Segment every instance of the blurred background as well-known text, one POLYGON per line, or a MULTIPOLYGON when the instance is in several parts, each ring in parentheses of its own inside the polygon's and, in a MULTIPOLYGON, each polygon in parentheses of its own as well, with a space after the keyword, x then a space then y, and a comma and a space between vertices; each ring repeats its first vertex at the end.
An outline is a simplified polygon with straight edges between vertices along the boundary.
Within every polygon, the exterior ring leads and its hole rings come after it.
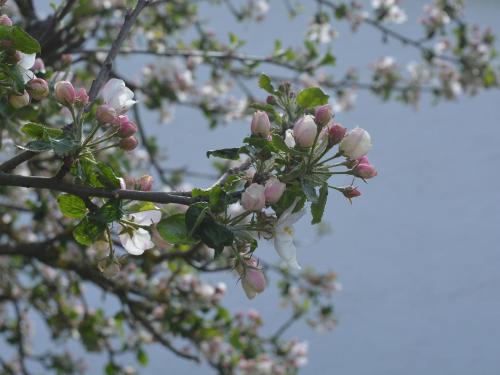
MULTIPOLYGON (((338 113, 336 119, 348 128, 360 126, 371 132, 374 147, 369 158, 379 171, 378 177, 361 186, 363 196, 350 204, 339 195, 331 194, 325 217, 331 231, 320 237, 306 216, 297 227, 298 257, 302 265, 336 272, 344 289, 336 297, 336 314, 340 323, 332 333, 320 334, 301 324, 294 326, 286 335, 309 341, 310 359, 302 374, 410 375, 433 374, 498 374, 500 370, 499 342, 500 338, 500 271, 500 178, 497 174, 500 157, 500 91, 490 91, 472 98, 460 96, 459 101, 434 105, 430 98, 424 98, 417 110, 395 102, 385 103, 366 92, 359 92, 356 106, 352 111, 338 113)), ((211 172, 211 161, 205 158, 205 150, 237 146, 249 131, 250 121, 235 121, 211 131, 200 113, 176 107, 173 121, 161 125, 157 113, 144 113, 150 135, 155 134, 161 148, 169 158, 165 167, 186 167, 191 171, 211 172)), ((200 5, 211 29, 223 38, 231 32, 248 41, 241 51, 263 55, 273 50, 274 39, 281 39, 284 45, 299 45, 303 39, 312 13, 307 10, 293 21, 289 19, 282 1, 271 1, 268 17, 258 25, 240 24, 222 7, 208 4, 200 5)), ((339 73, 355 65, 368 77, 370 63, 381 56, 391 56, 403 66, 419 57, 417 52, 396 42, 384 44, 380 34, 365 26, 353 35, 345 24, 338 24, 339 38, 331 41, 339 73)), ((247 300, 235 277, 223 273, 209 276, 214 280, 224 279, 228 286, 227 304, 233 311, 255 309, 261 311, 270 333, 288 317, 289 312, 279 308, 278 293, 271 288, 251 301, 247 300)), ((184 362, 153 346, 148 367, 140 369, 140 374, 206 374, 212 370, 184 362)), ((488 25, 500 36, 500 2, 496 0, 466 1, 466 19, 483 27, 488 25)), ((418 20, 426 1, 408 0, 400 2, 408 15, 408 21, 396 29, 410 36, 422 36, 418 20)), ((118 69, 128 77, 139 78, 147 58, 120 58, 118 69)), ((278 262, 274 248, 266 245, 259 248, 259 256, 270 262, 278 262)), ((92 373, 100 373, 105 359, 87 357, 92 373)), ((199 179, 187 179, 193 186, 207 187, 214 181, 199 179)), ((266 98, 255 82, 253 89, 258 98, 266 98)), ((40 10, 48 12, 48 2, 40 1, 40 10)))

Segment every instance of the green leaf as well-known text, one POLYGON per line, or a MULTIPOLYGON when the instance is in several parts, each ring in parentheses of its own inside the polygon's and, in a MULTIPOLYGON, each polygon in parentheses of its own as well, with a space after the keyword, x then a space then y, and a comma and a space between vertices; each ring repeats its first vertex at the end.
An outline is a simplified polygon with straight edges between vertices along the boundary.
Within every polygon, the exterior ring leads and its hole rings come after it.
POLYGON ((57 197, 57 201, 60 209, 64 216, 71 218, 82 219, 86 215, 88 210, 83 200, 79 197, 74 195, 68 194, 62 194, 57 197))
POLYGON ((297 103, 303 108, 312 108, 321 105, 327 104, 329 96, 322 91, 319 87, 312 87, 302 90, 297 96, 297 103))
POLYGON ((50 142, 52 147, 57 156, 63 157, 71 154, 81 145, 71 137, 65 137, 60 139, 56 138, 50 138, 50 142))
POLYGON ((241 152, 241 148, 226 148, 228 149, 223 149, 207 151, 206 155, 208 157, 212 156, 231 160, 238 160, 241 152))
POLYGON ((266 75, 265 74, 261 74, 258 82, 259 87, 271 94, 275 94, 275 90, 271 82, 271 79, 266 75))
POLYGON ((98 179, 105 187, 116 188, 116 189, 120 188, 120 181, 113 168, 106 164, 101 162, 98 162, 96 166, 97 166, 98 179))
POLYGON ((160 221, 157 225, 157 229, 161 237, 166 241, 172 244, 186 244, 188 245, 195 244, 197 241, 190 237, 189 238, 188 230, 186 226, 186 220, 184 214, 174 214, 160 221))
POLYGON ((52 149, 50 142, 41 140, 35 140, 37 141, 32 141, 28 143, 24 146, 18 146, 19 148, 30 151, 36 152, 40 152, 47 151, 52 149))
POLYGON ((105 224, 120 220, 123 215, 121 208, 121 200, 116 200, 110 199, 106 203, 97 210, 89 215, 90 219, 98 223, 105 224))
POLYGON ((231 246, 234 240, 234 235, 228 228, 214 220, 214 219, 211 215, 207 213, 208 207, 206 203, 199 202, 191 205, 186 212, 185 216, 185 220, 188 231, 193 233, 194 236, 198 237, 208 246, 214 248, 216 255, 220 254, 225 246, 231 246))
POLYGON ((139 363, 143 366, 145 366, 147 365, 149 361, 148 356, 145 351, 142 348, 137 351, 137 359, 139 363))
POLYGON ((336 57, 329 52, 328 51, 319 63, 318 66, 330 65, 333 66, 336 64, 336 57))
POLYGON ((8 26, 0 25, 0 38, 10 40, 12 43, 12 48, 27 54, 37 53, 41 51, 40 45, 37 40, 30 36, 28 33, 18 26, 8 26))
POLYGON ((89 246, 99 239, 102 235, 107 225, 88 219, 90 218, 86 217, 73 229, 73 236, 77 242, 83 245, 89 246))
POLYGON ((311 206, 312 219, 311 224, 317 224, 321 222, 324 212, 325 206, 327 201, 328 193, 328 184, 324 183, 326 184, 323 184, 319 191, 319 196, 316 202, 312 203, 311 206))
POLYGON ((313 184, 308 180, 303 179, 305 180, 301 180, 301 185, 304 193, 308 200, 312 202, 317 202, 318 198, 318 196, 315 188, 313 184))
POLYGON ((27 54, 37 53, 41 52, 41 48, 39 42, 31 36, 28 33, 18 26, 13 26, 11 33, 11 39, 14 43, 13 47, 17 50, 27 54))
POLYGON ((39 139, 46 138, 47 136, 55 138, 61 136, 63 133, 63 131, 59 129, 50 128, 38 123, 27 123, 20 129, 23 133, 33 138, 37 138, 39 139))

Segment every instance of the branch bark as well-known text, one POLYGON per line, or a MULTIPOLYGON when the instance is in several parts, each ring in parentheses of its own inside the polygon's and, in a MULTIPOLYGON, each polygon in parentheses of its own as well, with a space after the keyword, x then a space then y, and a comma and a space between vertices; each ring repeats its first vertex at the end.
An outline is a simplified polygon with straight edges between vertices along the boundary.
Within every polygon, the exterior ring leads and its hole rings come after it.
POLYGON ((175 203, 185 205, 189 205, 197 201, 197 199, 190 197, 189 193, 183 192, 172 193, 158 192, 147 192, 131 190, 116 189, 112 190, 68 183, 52 178, 41 177, 23 176, 1 173, 0 171, 0 186, 13 186, 31 188, 46 189, 69 193, 83 198, 94 197, 108 198, 128 200, 144 201, 158 203, 175 203))

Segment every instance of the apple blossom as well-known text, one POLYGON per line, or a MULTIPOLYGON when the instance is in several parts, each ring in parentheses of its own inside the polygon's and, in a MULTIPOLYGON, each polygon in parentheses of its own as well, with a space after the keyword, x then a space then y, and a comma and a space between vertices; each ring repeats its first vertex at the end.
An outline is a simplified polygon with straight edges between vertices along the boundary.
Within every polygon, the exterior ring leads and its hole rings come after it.
POLYGON ((296 144, 293 134, 293 130, 289 129, 287 129, 285 133, 285 139, 284 141, 286 145, 290 148, 294 148, 296 144))
POLYGON ((120 241, 127 252, 133 255, 141 255, 146 250, 153 248, 156 245, 152 242, 150 233, 142 227, 147 227, 158 223, 161 219, 161 212, 157 210, 149 210, 126 215, 126 220, 134 223, 134 227, 129 226, 125 226, 121 224, 122 229, 119 234, 120 241))
POLYGON ((262 185, 256 183, 252 183, 249 187, 246 188, 241 197, 241 204, 245 210, 250 211, 261 211, 265 206, 265 187, 262 185))
POLYGON ((293 212, 298 202, 297 198, 288 209, 286 209, 280 216, 275 224, 274 233, 274 246, 280 257, 281 257, 288 267, 295 269, 299 269, 301 268, 296 259, 296 248, 294 242, 294 230, 293 226, 305 213, 305 209, 295 213, 293 212))
POLYGON ((130 89, 125 86, 125 82, 123 80, 112 78, 105 84, 101 91, 100 95, 105 103, 114 108, 118 115, 123 114, 129 110, 137 101, 133 100, 134 94, 130 89))
POLYGON ((9 97, 9 102, 14 108, 18 109, 27 106, 30 102, 30 97, 27 91, 24 91, 22 95, 15 94, 11 94, 9 97))
POLYGON ((357 159, 365 155, 370 151, 372 147, 371 138, 368 132, 362 128, 356 127, 347 134, 340 143, 339 150, 342 154, 350 159, 357 159))
POLYGON ((259 135, 265 137, 269 135, 271 127, 270 121, 268 116, 266 112, 262 111, 256 111, 253 115, 252 121, 251 124, 251 131, 253 135, 259 135))
POLYGON ((26 54, 19 51, 17 51, 16 56, 18 60, 17 64, 21 69, 21 73, 24 83, 26 83, 35 77, 34 73, 30 70, 33 66, 35 63, 36 58, 36 54, 26 54))
POLYGON ((99 123, 103 124, 107 124, 114 123, 116 119, 117 114, 115 109, 109 105, 105 104, 101 104, 103 105, 98 106, 96 112, 96 118, 99 123))
POLYGON ((119 147, 126 151, 130 151, 134 150, 137 146, 138 144, 138 139, 133 136, 132 136, 125 138, 121 139, 119 143, 119 147))
POLYGON ((301 147, 306 148, 312 146, 316 138, 318 130, 315 122, 313 116, 309 115, 305 115, 296 122, 293 129, 293 132, 296 143, 301 147))
POLYGON ((76 92, 71 82, 67 81, 60 81, 55 84, 54 88, 55 92, 55 97, 57 101, 64 105, 71 105, 75 103, 76 97, 76 92))
POLYGON ((41 100, 49 95, 49 88, 47 82, 43 79, 39 78, 35 78, 28 82, 26 89, 34 100, 41 100))
POLYGON ((286 184, 282 182, 275 176, 271 176, 265 183, 265 196, 266 202, 272 204, 277 203, 283 194, 286 188, 286 184))
POLYGON ((314 116, 316 124, 320 125, 318 126, 323 126, 327 125, 330 121, 333 115, 333 111, 331 105, 327 104, 317 107, 316 107, 314 116))

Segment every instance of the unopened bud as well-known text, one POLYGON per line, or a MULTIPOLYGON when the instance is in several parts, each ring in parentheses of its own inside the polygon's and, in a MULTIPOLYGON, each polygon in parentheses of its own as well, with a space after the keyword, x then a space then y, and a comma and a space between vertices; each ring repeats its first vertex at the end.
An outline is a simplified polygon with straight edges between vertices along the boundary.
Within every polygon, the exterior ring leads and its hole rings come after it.
POLYGON ((16 94, 11 94, 9 97, 9 102, 13 107, 17 109, 22 108, 26 106, 30 103, 30 97, 27 91, 24 91, 24 93, 20 95, 16 94))
POLYGON ((143 175, 139 180, 140 191, 150 191, 152 190, 153 182, 153 177, 149 175, 143 175))
POLYGON ((252 258, 245 261, 245 265, 242 268, 241 278, 241 282, 244 290, 246 294, 249 299, 253 299, 256 295, 264 291, 267 286, 267 282, 264 274, 261 268, 259 268, 257 259, 252 258))
POLYGON ((328 125, 329 146, 331 147, 341 142, 343 138, 344 138, 347 131, 348 130, 341 125, 342 124, 336 123, 332 123, 328 125))
POLYGON ((371 164, 366 156, 363 156, 363 157, 357 160, 357 164, 352 171, 352 174, 357 177, 359 177, 365 179, 373 178, 374 177, 378 174, 374 166, 371 164))
POLYGON ((76 95, 75 99, 76 103, 77 104, 83 107, 84 106, 89 103, 89 97, 85 88, 82 87, 77 90, 76 91, 76 95))
POLYGON ((296 122, 294 126, 293 131, 294 137, 296 142, 300 147, 307 148, 312 146, 317 135, 317 126, 314 119, 311 115, 305 115, 296 122))
POLYGON ((315 110, 315 123, 322 127, 327 125, 330 121, 333 115, 333 111, 331 106, 327 104, 317 107, 315 110))
POLYGON ((45 98, 49 95, 49 89, 48 84, 44 79, 38 78, 34 78, 27 83, 27 90, 30 94, 33 99, 37 100, 41 100, 45 98))
POLYGON ((339 148, 340 152, 345 156, 351 159, 357 159, 367 154, 372 147, 371 138, 368 132, 362 128, 356 127, 345 136, 341 142, 339 148))
POLYGON ((241 197, 241 204, 245 210, 250 211, 261 211, 265 206, 265 190, 264 186, 256 183, 252 183, 243 193, 241 197))
MULTIPOLYGON (((0 25, 7 26, 12 26, 12 21, 7 15, 3 15, 1 16, 0 17, 0 25)), ((2 5, 1 3, 0 5, 2 5)))
POLYGON ((107 124, 114 123, 116 119, 117 114, 115 109, 109 105, 105 104, 103 104, 98 107, 96 111, 96 118, 100 124, 107 124))
POLYGON ((272 176, 268 180, 265 184, 265 196, 266 202, 272 204, 277 203, 283 194, 286 188, 286 184, 282 182, 276 177, 272 176))
POLYGON ((135 134, 137 131, 137 126, 124 115, 121 115, 116 118, 115 122, 118 126, 118 136, 122 138, 126 138, 131 136, 135 134))
POLYGON ((40 58, 36 58, 35 62, 32 68, 32 69, 34 72, 38 72, 45 73, 45 66, 44 61, 40 58))
POLYGON ((61 56, 61 61, 63 66, 66 67, 70 66, 72 63, 72 55, 70 54, 64 54, 62 55, 61 56))
POLYGON ((55 91, 55 97, 57 101, 64 105, 71 105, 75 103, 76 93, 74 88, 71 82, 67 81, 59 81, 54 85, 55 91))
POLYGON ((270 121, 268 116, 266 112, 262 111, 256 111, 253 115, 252 121, 251 124, 251 131, 253 135, 259 135, 265 137, 269 135, 271 127, 270 121))
POLYGON ((269 95, 266 99, 266 103, 271 105, 275 105, 277 103, 276 99, 273 95, 269 95))
POLYGON ((349 199, 361 196, 361 192, 356 188, 358 187, 351 186, 347 186, 349 187, 341 188, 339 189, 345 197, 349 199))
POLYGON ((138 140, 133 136, 132 136, 125 138, 121 139, 119 143, 119 147, 126 151, 131 151, 135 149, 138 145, 138 140))

